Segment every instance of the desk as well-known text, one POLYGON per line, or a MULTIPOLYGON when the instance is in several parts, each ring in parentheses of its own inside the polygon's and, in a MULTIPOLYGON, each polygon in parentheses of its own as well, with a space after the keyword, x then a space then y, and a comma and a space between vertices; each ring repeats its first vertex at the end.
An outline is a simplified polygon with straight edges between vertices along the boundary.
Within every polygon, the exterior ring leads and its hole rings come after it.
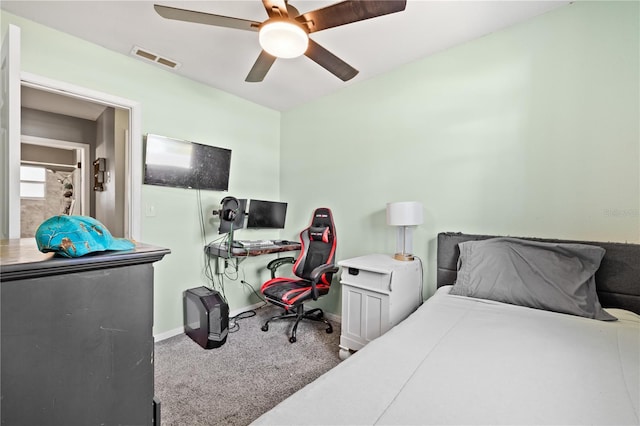
POLYGON ((226 259, 231 258, 251 257, 274 253, 301 250, 301 243, 290 242, 290 244, 268 245, 245 248, 232 247, 230 251, 226 243, 213 243, 205 246, 205 252, 212 256, 226 259))

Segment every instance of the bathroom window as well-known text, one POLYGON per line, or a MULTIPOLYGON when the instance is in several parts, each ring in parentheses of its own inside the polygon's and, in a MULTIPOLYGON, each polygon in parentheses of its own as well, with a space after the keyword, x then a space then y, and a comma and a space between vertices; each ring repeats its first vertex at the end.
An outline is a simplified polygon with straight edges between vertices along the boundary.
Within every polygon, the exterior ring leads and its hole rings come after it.
POLYGON ((20 165, 20 198, 39 199, 45 199, 45 187, 46 171, 44 167, 20 165))

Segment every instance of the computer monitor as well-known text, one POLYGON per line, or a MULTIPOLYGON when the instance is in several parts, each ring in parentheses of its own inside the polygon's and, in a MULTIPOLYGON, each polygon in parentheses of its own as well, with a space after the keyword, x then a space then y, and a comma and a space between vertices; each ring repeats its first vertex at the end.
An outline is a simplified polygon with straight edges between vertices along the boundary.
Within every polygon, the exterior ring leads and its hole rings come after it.
POLYGON ((233 222, 226 221, 221 219, 219 227, 219 234, 229 233, 233 228, 233 231, 244 228, 244 224, 245 220, 247 199, 238 199, 239 205, 237 214, 233 222))
POLYGON ((281 202, 258 200, 254 200, 252 199, 249 204, 247 224, 247 228, 270 228, 281 229, 285 227, 287 203, 281 202))

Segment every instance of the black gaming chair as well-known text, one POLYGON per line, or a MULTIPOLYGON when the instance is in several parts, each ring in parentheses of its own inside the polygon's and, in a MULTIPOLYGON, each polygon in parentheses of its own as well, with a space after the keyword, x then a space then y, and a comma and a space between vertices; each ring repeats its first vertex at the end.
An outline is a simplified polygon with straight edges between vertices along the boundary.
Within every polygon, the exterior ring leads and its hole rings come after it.
POLYGON ((303 303, 308 300, 315 300, 329 292, 333 274, 337 272, 338 268, 335 264, 336 235, 331 210, 327 208, 317 208, 314 212, 311 225, 300 233, 301 252, 296 261, 293 257, 278 258, 270 262, 267 266, 271 271, 271 279, 262 285, 261 290, 267 301, 283 308, 285 312, 281 315, 270 318, 262 327, 262 331, 268 331, 268 325, 270 321, 289 318, 296 318, 289 340, 293 344, 296 340, 296 331, 299 323, 303 318, 323 322, 327 325, 326 332, 331 334, 333 330, 328 320, 324 318, 323 311, 318 308, 305 311, 303 303), (285 264, 294 264, 293 271, 297 278, 276 277, 276 269, 285 264))

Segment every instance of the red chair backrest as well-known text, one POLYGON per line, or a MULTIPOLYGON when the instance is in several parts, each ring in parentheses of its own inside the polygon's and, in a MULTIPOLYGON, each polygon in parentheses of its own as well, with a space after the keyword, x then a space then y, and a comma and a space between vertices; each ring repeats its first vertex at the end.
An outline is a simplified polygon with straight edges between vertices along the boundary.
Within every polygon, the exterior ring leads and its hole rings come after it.
MULTIPOLYGON (((335 254, 337 238, 331 210, 328 208, 317 208, 314 212, 310 226, 301 231, 300 238, 302 246, 300 254, 293 267, 293 273, 301 279, 310 280, 310 275, 313 269, 322 264, 335 264, 335 254)), ((333 274, 329 273, 323 275, 319 282, 330 285, 333 274)))

